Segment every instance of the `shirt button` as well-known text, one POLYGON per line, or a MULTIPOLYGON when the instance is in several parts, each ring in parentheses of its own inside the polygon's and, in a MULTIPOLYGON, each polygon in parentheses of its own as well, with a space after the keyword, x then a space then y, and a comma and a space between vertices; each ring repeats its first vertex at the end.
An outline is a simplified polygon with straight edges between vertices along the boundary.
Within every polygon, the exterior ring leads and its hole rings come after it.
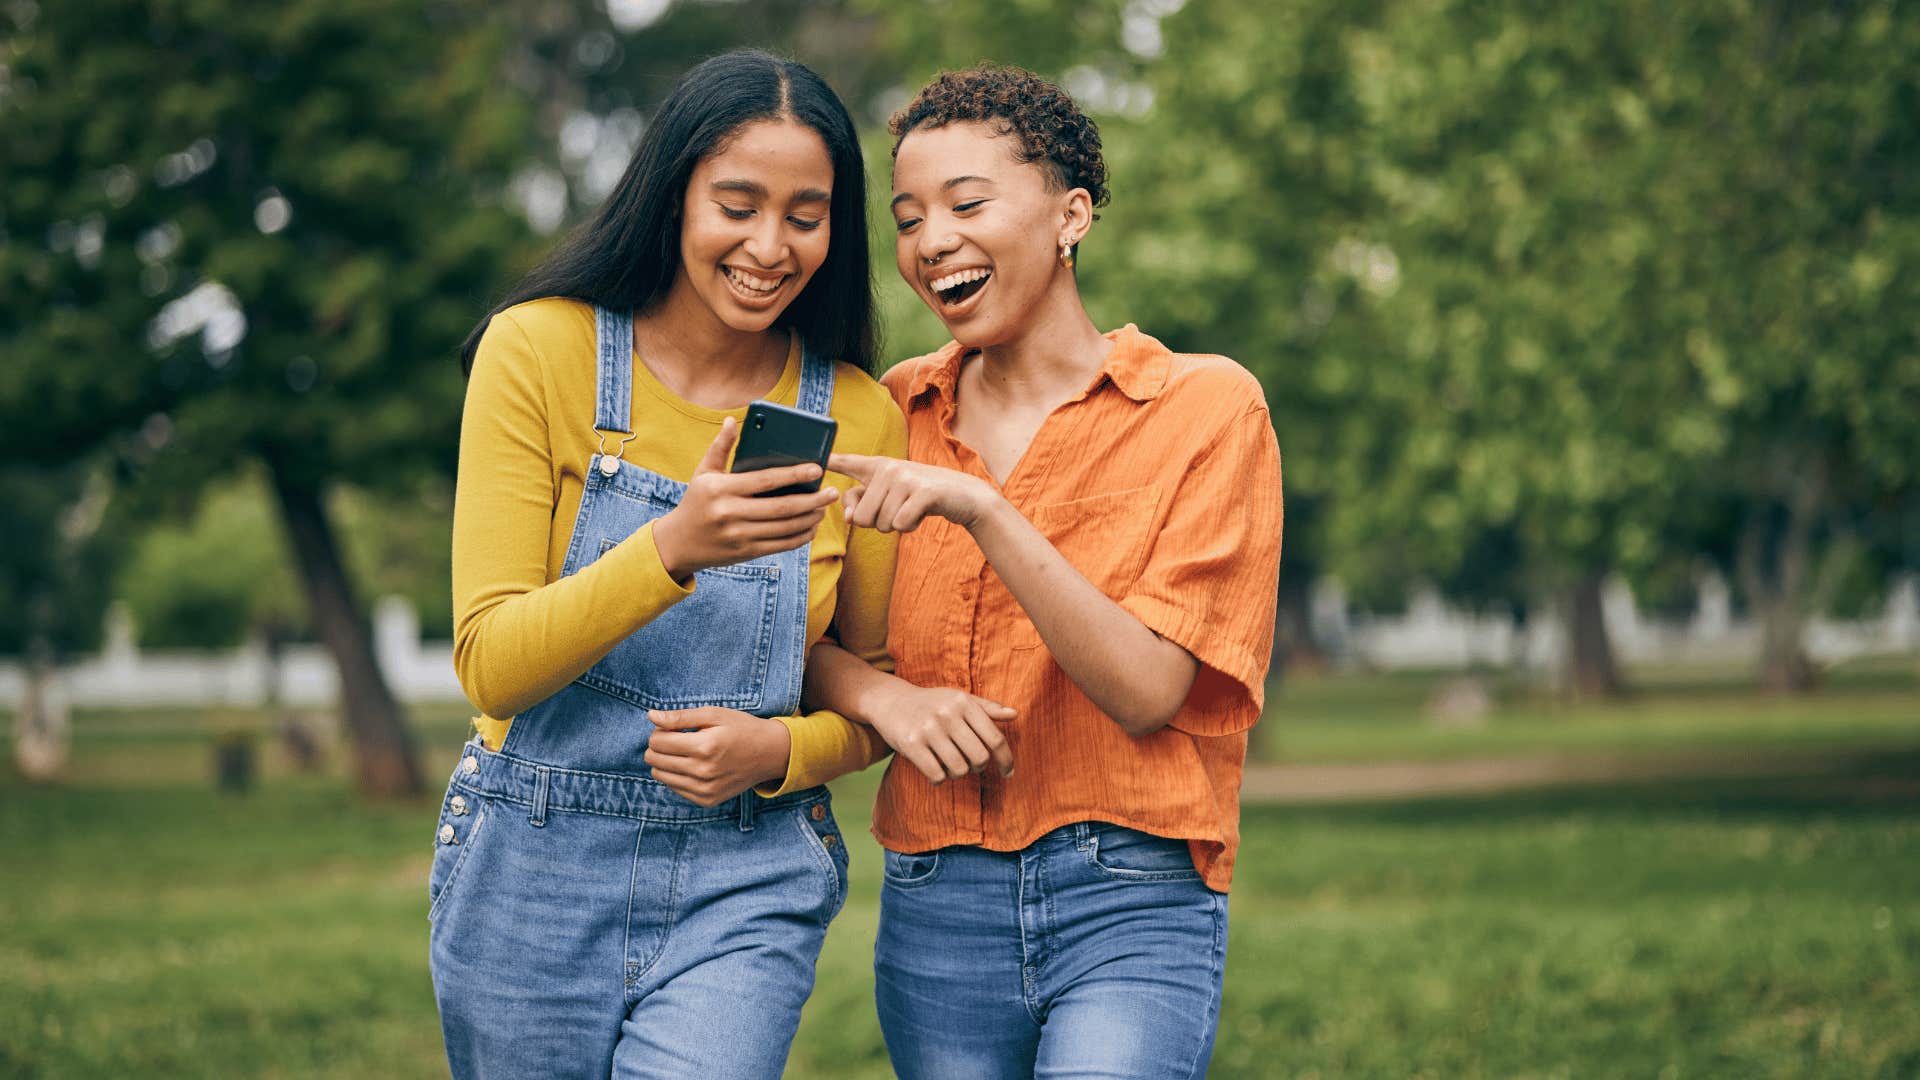
POLYGON ((619 459, 611 456, 602 455, 599 464, 599 471, 604 475, 610 477, 615 475, 619 469, 619 459))
POLYGON ((456 843, 455 836, 455 830, 450 824, 442 825, 439 831, 438 837, 441 843, 446 844, 452 844, 456 843))
POLYGON ((810 813, 811 819, 817 822, 825 819, 826 815, 826 809, 824 805, 820 804, 816 804, 811 808, 810 813))
POLYGON ((839 840, 838 836, 833 834, 827 834, 822 837, 822 842, 824 846, 830 849, 834 847, 838 844, 839 840))
POLYGON ((464 816, 469 811, 464 797, 455 794, 450 801, 450 805, 452 813, 457 816, 464 816))
POLYGON ((471 775, 477 774, 479 770, 477 759, 473 756, 466 756, 461 763, 461 769, 464 774, 471 775))

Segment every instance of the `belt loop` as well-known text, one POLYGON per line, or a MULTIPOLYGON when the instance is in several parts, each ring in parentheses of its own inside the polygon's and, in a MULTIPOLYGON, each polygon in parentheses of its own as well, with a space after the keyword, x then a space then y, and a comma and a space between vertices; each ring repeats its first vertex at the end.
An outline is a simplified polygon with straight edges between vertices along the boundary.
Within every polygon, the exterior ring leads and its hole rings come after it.
POLYGON ((1093 827, 1090 822, 1077 822, 1073 827, 1075 844, 1078 849, 1084 851, 1090 848, 1094 840, 1093 827))
POLYGON ((543 827, 547 810, 551 768, 540 765, 537 769, 536 786, 529 821, 534 827, 543 827))
POLYGON ((739 796, 739 828, 741 832, 753 832, 756 813, 756 804, 757 796, 753 791, 749 790, 739 796))

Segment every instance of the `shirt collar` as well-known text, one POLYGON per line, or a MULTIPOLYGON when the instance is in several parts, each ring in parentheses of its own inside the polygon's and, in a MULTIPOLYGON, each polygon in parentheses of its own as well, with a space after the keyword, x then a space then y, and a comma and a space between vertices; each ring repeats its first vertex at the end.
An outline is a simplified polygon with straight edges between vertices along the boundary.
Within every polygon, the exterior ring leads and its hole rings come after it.
MULTIPOLYGON (((1151 401, 1164 388, 1170 371, 1172 352, 1158 340, 1138 330, 1133 323, 1102 335, 1114 344, 1100 370, 1075 400, 1089 396, 1098 389, 1102 381, 1110 381, 1127 397, 1137 402, 1151 401)), ((968 350, 954 341, 929 356, 929 361, 921 366, 909 386, 908 398, 911 402, 931 390, 953 401, 960 366, 968 350)))

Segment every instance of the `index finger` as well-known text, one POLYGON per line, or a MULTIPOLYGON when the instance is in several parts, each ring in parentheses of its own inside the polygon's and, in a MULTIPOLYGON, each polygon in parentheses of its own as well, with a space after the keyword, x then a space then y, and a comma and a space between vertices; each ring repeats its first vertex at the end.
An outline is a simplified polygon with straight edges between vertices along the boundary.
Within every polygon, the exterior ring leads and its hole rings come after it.
POLYGON ((892 459, 881 457, 848 453, 834 453, 829 456, 828 466, 829 470, 848 476, 863 483, 869 482, 880 464, 892 459))

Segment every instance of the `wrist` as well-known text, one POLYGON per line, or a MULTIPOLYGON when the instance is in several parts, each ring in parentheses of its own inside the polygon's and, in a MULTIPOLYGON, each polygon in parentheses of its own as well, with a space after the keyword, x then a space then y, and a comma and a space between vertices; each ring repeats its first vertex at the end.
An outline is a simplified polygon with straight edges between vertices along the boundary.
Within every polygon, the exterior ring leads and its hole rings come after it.
POLYGON ((993 487, 975 479, 973 489, 956 523, 972 533, 989 526, 1002 508, 1009 505, 993 487))
POLYGON ((792 738, 787 724, 777 719, 768 719, 762 727, 758 757, 760 762, 759 775, 752 786, 759 786, 785 780, 791 768, 792 738))
POLYGON ((656 519, 652 524, 653 542, 659 558, 668 575, 681 585, 686 585, 698 568, 688 565, 684 552, 681 550, 676 508, 656 519))

